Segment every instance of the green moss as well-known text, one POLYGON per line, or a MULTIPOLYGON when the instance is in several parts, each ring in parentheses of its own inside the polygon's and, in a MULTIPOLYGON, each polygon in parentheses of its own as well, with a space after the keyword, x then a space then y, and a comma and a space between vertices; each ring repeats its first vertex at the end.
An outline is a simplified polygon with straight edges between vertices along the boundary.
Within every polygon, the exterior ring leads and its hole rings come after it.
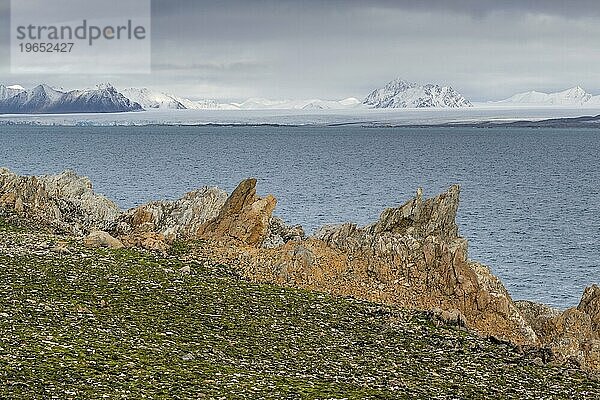
POLYGON ((173 243, 169 253, 170 254, 174 256, 177 256, 189 253, 189 252, 191 248, 190 243, 185 241, 178 240, 173 243))
POLYGON ((10 222, 7 218, 0 216, 0 232, 24 232, 25 228, 14 223, 15 222, 10 222))
MULTIPOLYGON (((165 257, 137 250, 91 250, 76 246, 69 255, 0 252, 0 398, 202 398, 341 398, 358 399, 381 398, 495 398, 518 399, 598 398, 600 384, 578 371, 537 366, 512 349, 457 330, 435 326, 425 314, 312 292, 249 282, 238 278, 233 270, 216 262, 209 265, 183 262, 172 255, 165 257), (190 267, 190 274, 180 271, 185 264, 190 267)), ((184 243, 174 253, 187 251, 184 243)), ((17 233, 9 239, 23 238, 17 233)))

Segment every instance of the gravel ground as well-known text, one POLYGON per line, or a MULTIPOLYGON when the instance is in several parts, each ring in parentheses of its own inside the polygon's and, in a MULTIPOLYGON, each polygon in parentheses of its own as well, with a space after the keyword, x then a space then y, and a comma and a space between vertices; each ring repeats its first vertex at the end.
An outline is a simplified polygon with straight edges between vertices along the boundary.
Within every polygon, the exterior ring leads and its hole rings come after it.
POLYGON ((0 218, 0 398, 113 399, 281 398, 342 399, 396 398, 419 399, 600 399, 600 382, 577 370, 539 364, 535 357, 509 345, 481 338, 463 330, 434 323, 427 314, 317 293, 251 283, 240 278, 231 268, 201 257, 183 263, 177 255, 193 245, 178 245, 171 256, 128 250, 86 250, 76 239, 44 232, 18 222, 0 218))

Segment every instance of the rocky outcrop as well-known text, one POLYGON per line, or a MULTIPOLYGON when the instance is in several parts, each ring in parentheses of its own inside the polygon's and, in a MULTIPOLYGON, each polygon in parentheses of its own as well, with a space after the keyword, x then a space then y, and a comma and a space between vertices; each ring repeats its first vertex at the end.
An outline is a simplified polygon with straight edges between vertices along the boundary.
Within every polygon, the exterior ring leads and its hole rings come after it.
POLYGON ((561 311, 553 308, 546 305, 530 301, 522 301, 515 301, 515 305, 523 317, 535 332, 540 342, 547 342, 548 337, 548 333, 552 331, 553 327, 550 322, 561 315, 561 311))
POLYGON ((163 250, 175 239, 192 239, 200 237, 221 240, 234 240, 246 244, 275 248, 291 240, 302 240, 305 236, 301 226, 287 226, 281 218, 271 216, 277 200, 272 196, 261 198, 256 195, 256 179, 244 180, 228 199, 227 192, 215 187, 204 187, 186 194, 182 198, 172 201, 155 201, 121 212, 116 204, 105 197, 94 193, 90 180, 86 177, 81 177, 69 170, 58 175, 44 176, 20 176, 2 167, 0 171, 0 210, 5 209, 49 227, 66 231, 79 235, 94 233, 88 240, 99 239, 98 232, 106 232, 132 246, 163 250))
POLYGON ((570 308, 565 311, 559 316, 551 321, 551 330, 545 332, 545 340, 540 342, 542 345, 550 348, 559 361, 571 361, 582 367, 589 369, 596 369, 600 368, 600 342, 598 339, 598 333, 592 329, 591 321, 589 315, 574 308, 570 308))
POLYGON ((600 316, 600 288, 594 285, 586 289, 580 303, 577 308, 570 308, 562 312, 543 305, 527 301, 516 302, 518 309, 536 333, 539 345, 550 349, 556 361, 560 363, 570 362, 588 370, 600 370, 600 330, 597 322, 600 316))
POLYGON ((512 329, 524 338, 522 343, 531 344, 536 344, 538 339, 534 329, 529 325, 527 321, 522 315, 499 278, 492 274, 488 267, 475 262, 469 262, 469 266, 476 274, 479 287, 476 295, 477 311, 472 314, 473 322, 472 326, 479 330, 501 338, 510 340, 521 344, 521 340, 515 340, 510 336, 503 333, 504 329, 512 329))
POLYGON ((429 236, 436 236, 445 239, 458 238, 458 228, 455 221, 459 202, 460 189, 458 185, 454 185, 446 192, 434 198, 423 200, 422 189, 418 189, 416 197, 398 208, 386 209, 376 223, 366 228, 372 236, 388 232, 395 235, 410 236, 425 238, 429 236))
POLYGON ((501 282, 484 267, 468 260, 466 240, 459 236, 455 221, 460 191, 458 186, 453 186, 446 192, 436 197, 424 200, 419 189, 415 198, 399 207, 385 210, 377 222, 362 228, 352 224, 325 227, 304 241, 291 241, 274 250, 254 251, 245 250, 236 261, 243 265, 247 276, 254 279, 326 291, 342 295, 348 295, 425 310, 439 309, 449 311, 461 316, 469 327, 480 332, 517 343, 530 344, 536 343, 536 335, 521 315, 501 282))
POLYGON ((116 220, 120 213, 118 206, 113 202, 105 197, 94 193, 91 181, 86 177, 82 177, 69 170, 57 175, 45 176, 20 176, 5 168, 0 168, 0 209, 4 208, 14 212, 21 216, 35 220, 43 224, 79 235, 85 234, 93 230, 100 230, 109 231, 114 228, 116 220))
POLYGON ((127 211, 119 217, 116 230, 118 235, 133 235, 151 232, 159 233, 170 239, 187 239, 195 237, 200 226, 218 215, 227 198, 227 194, 221 189, 214 187, 205 187, 188 193, 178 200, 174 201, 157 201, 146 204, 127 211))
POLYGON ((226 201, 216 217, 200 226, 197 232, 198 237, 206 239, 232 241, 253 246, 261 246, 269 233, 269 224, 277 201, 271 194, 262 199, 256 195, 256 179, 251 178, 242 181, 226 201))
POLYGON ((276 202, 272 195, 262 199, 256 195, 256 179, 249 179, 240 183, 229 198, 224 190, 214 187, 206 187, 193 191, 176 201, 155 201, 129 210, 121 215, 117 222, 116 234, 122 237, 127 237, 124 242, 139 243, 131 238, 142 236, 147 233, 156 233, 162 235, 168 242, 177 239, 209 238, 219 240, 233 240, 246 244, 268 248, 276 248, 291 240, 299 241, 305 238, 304 232, 301 226, 289 226, 280 218, 271 215, 276 202))
POLYGON ((592 327, 596 332, 600 334, 600 286, 594 284, 593 286, 586 288, 583 295, 581 300, 577 308, 580 311, 585 313, 590 316, 591 320, 592 327))

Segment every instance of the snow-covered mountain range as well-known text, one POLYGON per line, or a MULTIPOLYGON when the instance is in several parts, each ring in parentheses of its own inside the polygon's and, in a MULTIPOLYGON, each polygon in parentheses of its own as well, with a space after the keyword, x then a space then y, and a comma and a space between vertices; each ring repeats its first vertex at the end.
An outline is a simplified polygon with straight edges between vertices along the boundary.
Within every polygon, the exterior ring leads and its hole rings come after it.
POLYGON ((110 84, 99 85, 93 89, 66 91, 53 88, 42 83, 29 91, 18 85, 8 86, 0 85, 0 114, 59 113, 75 113, 118 112, 146 110, 294 110, 336 110, 361 107, 361 102, 355 98, 349 98, 342 100, 323 100, 319 99, 299 100, 271 100, 259 98, 252 98, 240 103, 219 103, 214 100, 193 100, 146 88, 138 88, 134 87, 118 90, 110 84))
POLYGON ((191 109, 195 110, 204 109, 224 109, 231 108, 224 104, 220 104, 213 100, 203 100, 195 101, 170 94, 156 91, 146 88, 128 88, 121 91, 122 94, 130 100, 140 104, 145 109, 191 109))
POLYGON ((139 103, 145 109, 187 109, 198 110, 203 109, 226 110, 274 110, 278 109, 285 110, 316 110, 343 109, 355 107, 360 105, 360 101, 354 98, 350 98, 338 101, 334 100, 308 99, 310 100, 273 100, 261 98, 251 98, 243 102, 237 103, 219 103, 214 100, 202 100, 196 101, 161 92, 154 91, 147 88, 128 88, 121 91, 123 94, 132 101, 139 103))
MULTIPOLYGON (((26 89, 19 85, 7 86, 0 84, 0 114, 56 114, 79 113, 107 113, 150 110, 295 110, 301 111, 382 109, 387 108, 447 108, 472 107, 472 103, 451 87, 432 84, 421 85, 396 78, 383 87, 372 92, 362 102, 353 97, 342 100, 324 100, 318 99, 296 100, 272 100, 261 98, 253 98, 237 103, 220 103, 215 100, 193 100, 146 88, 137 88, 133 87, 119 90, 110 84, 102 84, 90 89, 65 91, 42 84, 30 89, 26 89)), ((600 107, 600 95, 593 96, 578 86, 555 93, 547 93, 532 91, 517 94, 505 100, 475 104, 480 107, 509 106, 600 107)))
POLYGON ((99 85, 95 88, 82 90, 63 91, 52 88, 42 83, 29 91, 18 85, 8 86, 0 85, 0 114, 32 114, 101 113, 138 111, 143 108, 137 103, 131 101, 120 93, 112 85, 99 85))
POLYGON ((354 108, 360 106, 361 102, 357 99, 352 97, 341 100, 323 100, 319 99, 297 100, 273 100, 258 98, 252 98, 240 103, 232 103, 231 105, 236 108, 245 110, 270 109, 304 110, 330 110, 354 108))
POLYGON ((584 89, 579 86, 577 86, 563 91, 551 93, 547 93, 535 91, 530 91, 516 94, 507 99, 496 102, 491 102, 491 104, 512 105, 542 105, 565 106, 596 106, 600 105, 600 96, 587 93, 584 89))
POLYGON ((408 82, 398 78, 388 83, 382 88, 375 90, 364 99, 363 104, 375 108, 431 108, 429 107, 444 108, 471 107, 471 103, 451 87, 432 84, 420 85, 416 83, 408 82))

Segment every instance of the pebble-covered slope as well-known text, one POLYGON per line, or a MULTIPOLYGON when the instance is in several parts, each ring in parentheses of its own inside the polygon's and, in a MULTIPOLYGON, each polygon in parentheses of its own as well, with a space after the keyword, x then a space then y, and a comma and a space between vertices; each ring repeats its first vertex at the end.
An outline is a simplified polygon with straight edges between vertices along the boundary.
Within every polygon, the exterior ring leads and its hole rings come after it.
POLYGON ((600 383, 577 370, 539 365, 510 345, 495 343, 455 328, 437 326, 424 314, 304 291, 246 282, 216 260, 178 261, 178 254, 186 253, 193 244, 177 244, 168 257, 128 250, 92 250, 81 247, 76 240, 31 230, 0 219, 0 398, 249 398, 395 398, 450 399, 483 398, 529 399, 597 399, 600 395, 600 383))

